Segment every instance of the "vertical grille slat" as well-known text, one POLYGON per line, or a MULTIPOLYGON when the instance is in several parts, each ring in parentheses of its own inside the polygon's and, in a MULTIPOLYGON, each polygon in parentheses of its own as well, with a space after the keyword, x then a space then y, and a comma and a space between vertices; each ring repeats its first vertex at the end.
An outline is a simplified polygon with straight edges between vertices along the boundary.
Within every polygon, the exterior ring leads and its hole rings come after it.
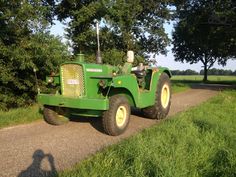
POLYGON ((70 97, 76 97, 83 96, 84 94, 84 82, 83 73, 83 69, 81 65, 71 64, 64 64, 66 65, 62 65, 61 69, 62 79, 62 95, 70 97))

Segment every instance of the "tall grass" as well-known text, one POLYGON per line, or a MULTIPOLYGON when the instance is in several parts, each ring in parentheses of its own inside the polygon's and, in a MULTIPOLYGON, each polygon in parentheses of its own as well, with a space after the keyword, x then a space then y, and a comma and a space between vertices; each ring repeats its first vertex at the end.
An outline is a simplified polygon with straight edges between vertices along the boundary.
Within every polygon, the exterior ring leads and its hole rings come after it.
POLYGON ((102 177, 111 176, 136 176, 140 177, 149 176, 178 177, 190 177, 194 176, 209 177, 217 177, 221 176, 230 177, 236 176, 236 90, 232 91, 225 91, 221 93, 216 97, 205 103, 164 121, 159 124, 147 129, 136 135, 116 145, 110 147, 84 161, 71 169, 60 173, 59 177, 94 176, 98 176, 102 177))
POLYGON ((5 127, 19 124, 32 122, 34 121, 42 118, 42 116, 39 112, 39 107, 38 105, 34 105, 29 107, 23 108, 12 109, 7 112, 5 111, 0 111, 0 128, 1 128, 5 127))

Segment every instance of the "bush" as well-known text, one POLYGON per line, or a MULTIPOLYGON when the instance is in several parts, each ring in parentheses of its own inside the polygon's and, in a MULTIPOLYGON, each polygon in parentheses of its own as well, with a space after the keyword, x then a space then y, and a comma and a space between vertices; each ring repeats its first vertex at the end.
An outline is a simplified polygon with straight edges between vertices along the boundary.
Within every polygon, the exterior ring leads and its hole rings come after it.
POLYGON ((35 101, 35 97, 37 93, 36 82, 33 69, 36 68, 39 81, 39 85, 41 86, 45 85, 44 81, 46 76, 52 71, 56 71, 61 63, 67 59, 69 55, 67 51, 67 47, 61 42, 59 38, 53 36, 48 33, 36 33, 27 38, 23 38, 16 46, 16 44, 6 45, 0 42, 0 59, 1 57, 0 66, 1 71, 0 74, 0 110, 8 110, 9 108, 13 108, 27 105, 31 104, 35 101))

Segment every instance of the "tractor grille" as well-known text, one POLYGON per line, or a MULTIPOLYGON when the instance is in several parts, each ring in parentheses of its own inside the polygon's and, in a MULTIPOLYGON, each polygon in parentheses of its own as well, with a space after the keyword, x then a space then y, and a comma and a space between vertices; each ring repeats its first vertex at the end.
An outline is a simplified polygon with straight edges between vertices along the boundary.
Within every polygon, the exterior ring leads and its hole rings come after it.
POLYGON ((62 79, 62 95, 70 97, 78 97, 84 95, 84 82, 83 73, 83 69, 81 65, 71 64, 64 64, 66 65, 62 65, 61 69, 62 79))

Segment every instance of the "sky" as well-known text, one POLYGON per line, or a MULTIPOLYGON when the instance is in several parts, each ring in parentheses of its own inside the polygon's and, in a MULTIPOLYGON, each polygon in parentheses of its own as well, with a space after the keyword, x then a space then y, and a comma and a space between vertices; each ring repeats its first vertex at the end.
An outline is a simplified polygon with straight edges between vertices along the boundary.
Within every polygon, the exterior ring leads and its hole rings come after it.
MULTIPOLYGON (((159 66, 163 66, 167 67, 171 70, 182 70, 191 69, 197 71, 199 71, 204 68, 201 67, 203 66, 201 62, 194 64, 191 65, 187 63, 176 62, 175 63, 173 54, 171 51, 172 46, 167 46, 168 52, 166 56, 164 55, 160 55, 156 56, 157 64, 159 66)), ((52 26, 51 30, 50 30, 52 34, 57 35, 62 37, 63 41, 65 41, 64 35, 65 31, 66 25, 64 25, 58 21, 55 21, 55 25, 52 26)), ((235 71, 236 69, 236 60, 228 60, 227 65, 224 67, 217 65, 219 64, 214 64, 213 68, 224 69, 229 69, 235 71)), ((165 29, 171 39, 171 34, 173 30, 173 23, 169 23, 171 24, 165 24, 165 29)))

